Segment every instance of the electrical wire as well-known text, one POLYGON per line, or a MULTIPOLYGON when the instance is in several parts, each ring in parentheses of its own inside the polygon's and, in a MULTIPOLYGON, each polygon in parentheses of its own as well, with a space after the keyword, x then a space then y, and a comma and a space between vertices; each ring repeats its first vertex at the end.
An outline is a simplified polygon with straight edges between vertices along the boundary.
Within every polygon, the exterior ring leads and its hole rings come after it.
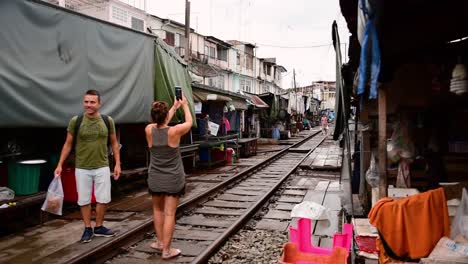
MULTIPOLYGON (((285 46, 268 44, 260 43, 255 43, 258 45, 257 47, 261 48, 262 46, 267 47, 279 48, 292 49, 306 49, 324 47, 329 47, 333 45, 332 43, 325 44, 321 44, 306 46, 285 46)), ((339 43, 342 45, 347 45, 347 43, 339 43)))

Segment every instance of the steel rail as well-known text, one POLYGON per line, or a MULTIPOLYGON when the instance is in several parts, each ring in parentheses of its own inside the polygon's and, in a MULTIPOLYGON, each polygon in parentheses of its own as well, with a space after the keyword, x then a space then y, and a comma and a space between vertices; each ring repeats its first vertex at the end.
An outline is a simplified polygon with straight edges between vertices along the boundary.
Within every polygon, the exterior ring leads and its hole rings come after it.
POLYGON ((197 263, 195 264, 203 263, 207 263, 208 259, 217 251, 219 247, 223 245, 229 238, 243 227, 251 218, 270 198, 270 197, 274 195, 277 190, 289 177, 310 154, 324 141, 325 136, 316 146, 309 151, 296 163, 294 167, 287 172, 279 181, 252 206, 238 219, 211 244, 199 255, 190 263, 197 263))
MULTIPOLYGON (((132 242, 136 242, 143 239, 145 233, 153 231, 153 217, 147 217, 149 218, 137 226, 120 234, 114 238, 90 250, 85 253, 67 260, 66 261, 67 264, 77 264, 81 263, 86 264, 90 262, 95 263, 102 263, 120 253, 121 248, 132 242)), ((321 131, 316 131, 300 141, 280 151, 274 155, 238 173, 226 180, 212 187, 196 196, 185 201, 179 204, 177 208, 178 213, 207 199, 212 195, 231 184, 238 181, 259 169, 264 167, 275 160, 281 157, 289 151, 289 149, 299 146, 317 135, 321 131)), ((316 145, 318 146, 323 140, 323 139, 316 145)), ((304 158, 308 156, 309 152, 304 158)))

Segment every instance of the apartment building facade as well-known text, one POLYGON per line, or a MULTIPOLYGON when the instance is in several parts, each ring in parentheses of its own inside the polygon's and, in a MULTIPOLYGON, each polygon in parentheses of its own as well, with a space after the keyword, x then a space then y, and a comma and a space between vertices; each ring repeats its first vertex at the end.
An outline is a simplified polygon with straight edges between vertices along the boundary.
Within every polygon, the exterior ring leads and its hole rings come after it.
MULTIPOLYGON (((193 81, 228 91, 238 93, 244 92, 256 94, 267 93, 282 94, 282 74, 287 70, 282 66, 277 64, 275 58, 259 58, 255 56, 256 45, 236 40, 224 41, 213 36, 205 36, 191 29, 189 41, 190 56, 187 60, 193 81)), ((90 16, 136 30, 155 35, 161 38, 181 56, 185 57, 186 42, 185 31, 185 25, 173 20, 161 18, 147 13, 144 9, 138 8, 118 0, 43 0, 43 1, 62 6, 84 14, 90 16)))

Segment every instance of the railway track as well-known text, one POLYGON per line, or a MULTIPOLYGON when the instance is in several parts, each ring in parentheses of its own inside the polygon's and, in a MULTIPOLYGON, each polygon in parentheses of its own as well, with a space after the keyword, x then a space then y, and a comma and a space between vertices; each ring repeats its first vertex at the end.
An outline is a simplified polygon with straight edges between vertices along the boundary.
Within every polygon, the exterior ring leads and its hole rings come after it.
MULTIPOLYGON (((227 239, 244 226, 251 218, 270 198, 283 183, 297 168, 301 163, 325 138, 316 132, 303 140, 281 151, 267 159, 237 174, 225 181, 218 184, 195 197, 184 201, 178 207, 177 221, 173 239, 173 247, 182 248, 182 256, 176 259, 177 263, 205 263, 227 239)), ((66 263, 129 263, 125 260, 130 248, 137 248, 150 254, 158 252, 149 247, 150 241, 155 239, 147 235, 153 232, 153 219, 149 217, 139 225, 96 247, 92 248, 84 254, 79 255, 67 260, 66 263)), ((153 260, 159 262, 159 256, 153 260)))

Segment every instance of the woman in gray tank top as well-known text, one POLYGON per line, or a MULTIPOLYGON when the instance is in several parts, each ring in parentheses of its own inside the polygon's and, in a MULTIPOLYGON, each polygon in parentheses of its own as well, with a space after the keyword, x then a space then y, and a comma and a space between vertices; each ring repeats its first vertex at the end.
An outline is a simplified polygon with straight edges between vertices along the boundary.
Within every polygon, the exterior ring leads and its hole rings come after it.
POLYGON ((157 240, 150 245, 151 247, 162 251, 162 259, 168 259, 178 256, 181 252, 179 249, 171 248, 171 244, 175 223, 175 215, 180 196, 184 194, 185 188, 185 175, 183 165, 179 148, 180 138, 190 130, 192 125, 192 116, 185 96, 180 100, 174 99, 174 105, 169 109, 167 102, 154 102, 151 109, 151 115, 153 123, 148 125, 145 129, 146 138, 150 152, 150 162, 148 170, 148 188, 152 196, 154 225, 157 237, 157 240), (185 123, 170 127, 168 125, 177 109, 182 107, 185 117, 185 123))

